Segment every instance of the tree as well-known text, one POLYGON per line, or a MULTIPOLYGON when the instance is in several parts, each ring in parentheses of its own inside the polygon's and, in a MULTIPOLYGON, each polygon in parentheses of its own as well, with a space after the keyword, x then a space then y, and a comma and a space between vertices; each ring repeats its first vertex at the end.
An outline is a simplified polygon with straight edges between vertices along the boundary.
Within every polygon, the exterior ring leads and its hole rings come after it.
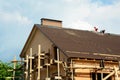
MULTIPOLYGON (((11 80, 13 79, 9 78, 13 76, 13 64, 9 63, 5 63, 1 61, 0 62, 0 80, 11 80)), ((17 64, 16 67, 16 71, 15 76, 17 76, 17 77, 21 75, 22 74, 22 70, 20 70, 21 65, 19 64, 17 64)), ((21 80, 18 78, 14 79, 17 80, 21 80)))
POLYGON ((4 79, 8 76, 11 76, 12 74, 13 73, 8 73, 8 70, 13 68, 8 64, 10 63, 3 63, 1 60, 0 62, 0 80, 6 80, 4 79))

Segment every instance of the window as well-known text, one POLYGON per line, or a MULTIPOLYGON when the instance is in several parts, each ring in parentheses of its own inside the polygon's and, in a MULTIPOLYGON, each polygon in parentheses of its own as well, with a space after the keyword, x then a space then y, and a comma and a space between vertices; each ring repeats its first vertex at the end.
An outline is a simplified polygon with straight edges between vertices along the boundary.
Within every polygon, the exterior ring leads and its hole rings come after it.
POLYGON ((57 60, 57 47, 54 47, 54 59, 57 60))
POLYGON ((41 59, 41 66, 44 66, 44 59, 41 59))
MULTIPOLYGON (((101 73, 91 73, 92 80, 101 80, 101 73)), ((103 78, 107 76, 109 74, 103 73, 103 78)), ((112 77, 110 77, 106 80, 112 80, 112 77)))

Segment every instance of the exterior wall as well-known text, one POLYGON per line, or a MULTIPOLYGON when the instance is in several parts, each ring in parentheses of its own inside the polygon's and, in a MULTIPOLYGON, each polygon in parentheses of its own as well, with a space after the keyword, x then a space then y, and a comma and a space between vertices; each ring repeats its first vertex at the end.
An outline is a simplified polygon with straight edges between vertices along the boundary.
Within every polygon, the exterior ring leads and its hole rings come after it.
POLYGON ((60 52, 60 61, 67 62, 67 58, 64 53, 60 52))
MULTIPOLYGON (((114 66, 118 68, 118 62, 106 61, 104 63, 105 66, 104 69, 100 69, 100 61, 98 60, 73 60, 74 74, 74 79, 77 80, 81 80, 79 79, 84 80, 93 80, 92 77, 92 73, 96 74, 95 73, 101 74, 101 72, 106 75, 104 75, 104 76, 108 75, 111 71, 112 68, 113 70, 114 66)), ((116 80, 114 78, 114 74, 111 78, 111 80, 116 80)))
MULTIPOLYGON (((58 71, 57 67, 57 63, 55 63, 51 65, 50 68, 50 77, 52 77, 55 76, 53 77, 57 76, 57 69, 58 71)), ((50 51, 51 55, 50 56, 51 59, 55 59, 55 55, 53 54, 55 54, 54 49, 55 46, 53 44, 50 51)), ((67 63, 67 59, 65 55, 60 51, 60 61, 65 62, 66 61, 67 63)), ((65 71, 62 64, 60 64, 60 74, 61 76, 65 76, 65 71)), ((56 54, 57 54, 57 53, 56 52, 56 54)), ((53 80, 54 80, 54 79, 53 78, 53 80)))
MULTIPOLYGON (((38 46, 40 43, 42 52, 49 53, 50 53, 50 59, 54 59, 55 56, 54 55, 55 51, 54 53, 54 47, 52 43, 38 30, 37 29, 33 37, 31 43, 30 41, 29 46, 26 52, 26 56, 27 54, 30 55, 30 48, 32 48, 32 53, 34 57, 35 53, 37 56, 38 52, 38 46)), ((33 64, 32 65, 36 67, 36 70, 35 67, 34 70, 32 73, 32 80, 37 80, 37 76, 38 74, 37 69, 36 71, 37 68, 38 64, 37 66, 38 62, 38 59, 37 58, 33 60, 33 64)), ((56 75, 57 77, 57 63, 53 64, 52 63, 49 70, 50 70, 49 78, 50 77, 55 76, 56 75)), ((41 80, 44 80, 45 79, 47 74, 45 73, 47 73, 46 68, 42 68, 41 71, 41 80)), ((65 55, 61 52, 60 53, 60 60, 65 60, 66 59, 65 55)), ((64 70, 62 65, 60 65, 60 72, 62 75, 66 75, 64 74, 63 73, 64 70)), ((44 63, 48 63, 49 61, 48 60, 44 60, 44 63)))
MULTIPOLYGON (((39 30, 36 30, 34 37, 33 36, 31 43, 30 41, 29 47, 26 52, 26 54, 30 55, 30 48, 32 48, 32 53, 33 55, 38 54, 38 46, 40 43, 42 52, 45 51, 43 52, 48 53, 50 49, 52 44, 39 30)), ((33 74, 37 74, 37 71, 33 71, 32 76, 32 80, 38 80, 36 79, 37 77, 37 76, 33 74), (33 78, 34 78, 35 79, 33 79, 33 78)), ((46 70, 45 69, 41 69, 43 70, 41 71, 43 75, 41 76, 41 80, 42 80, 42 77, 43 79, 46 75, 46 70)), ((37 63, 37 62, 36 61, 36 63, 37 63)))
POLYGON ((41 31, 37 29, 35 34, 32 40, 29 45, 29 47, 26 52, 28 55, 30 52, 30 48, 32 48, 32 50, 33 54, 37 54, 38 52, 38 45, 40 44, 42 49, 40 50, 47 52, 45 53, 49 52, 49 48, 50 50, 52 43, 40 32, 41 31))

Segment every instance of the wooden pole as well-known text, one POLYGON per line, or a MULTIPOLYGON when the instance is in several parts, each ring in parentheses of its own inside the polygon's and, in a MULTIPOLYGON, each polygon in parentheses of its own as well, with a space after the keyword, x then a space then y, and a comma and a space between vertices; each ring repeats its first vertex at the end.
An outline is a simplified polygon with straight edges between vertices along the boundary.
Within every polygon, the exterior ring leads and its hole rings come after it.
POLYGON ((71 75, 72 79, 73 80, 74 80, 74 76, 73 69, 73 62, 71 58, 71 67, 72 77, 71 75))
POLYGON ((38 75, 37 80, 40 80, 41 73, 40 73, 41 61, 41 56, 40 58, 41 50, 41 45, 38 45, 38 75))
POLYGON ((118 69, 115 67, 114 66, 114 71, 112 72, 102 79, 102 80, 106 80, 111 76, 115 74, 115 80, 119 80, 118 77, 118 72, 117 74, 118 69))
POLYGON ((58 78, 60 75, 60 65, 59 60, 60 62, 59 57, 60 53, 59 55, 59 49, 57 47, 57 53, 58 65, 58 78))
POLYGON ((25 73, 26 75, 25 79, 27 80, 28 78, 28 55, 26 55, 26 61, 25 59, 26 65, 26 69, 25 73))
POLYGON ((102 80, 106 80, 116 72, 114 71, 112 72, 102 79, 102 80))
POLYGON ((32 64, 32 59, 34 59, 34 57, 32 57, 32 48, 30 48, 30 58, 29 56, 30 60, 30 80, 32 80, 32 71, 33 73, 32 64))
POLYGON ((95 80, 98 80, 97 71, 96 69, 95 72, 95 80))
MULTIPOLYGON (((32 59, 30 59, 30 80, 32 80, 32 74, 31 76, 32 70, 32 59)), ((32 57, 32 48, 30 48, 30 57, 32 57)))
POLYGON ((25 80, 27 80, 28 74, 27 70, 28 72, 28 55, 26 55, 26 61, 25 59, 26 64, 25 73, 25 80))
POLYGON ((101 80, 103 80, 103 73, 101 69, 101 80))
POLYGON ((57 64, 57 68, 58 72, 56 77, 55 75, 55 79, 60 80, 61 80, 60 71, 60 62, 61 64, 60 59, 60 53, 58 47, 57 50, 57 60, 55 61, 57 64))
POLYGON ((48 63, 46 64, 47 68, 46 79, 46 80, 50 80, 49 75, 49 68, 50 64, 48 63))
POLYGON ((13 62, 14 67, 13 74, 13 80, 15 80, 15 75, 16 63, 16 57, 15 55, 13 62))
POLYGON ((118 77, 118 71, 116 70, 119 70, 115 67, 114 66, 115 74, 115 80, 119 80, 118 77))
POLYGON ((48 74, 49 76, 48 71, 48 64, 47 67, 47 73, 46 77, 48 78, 49 77, 48 74))

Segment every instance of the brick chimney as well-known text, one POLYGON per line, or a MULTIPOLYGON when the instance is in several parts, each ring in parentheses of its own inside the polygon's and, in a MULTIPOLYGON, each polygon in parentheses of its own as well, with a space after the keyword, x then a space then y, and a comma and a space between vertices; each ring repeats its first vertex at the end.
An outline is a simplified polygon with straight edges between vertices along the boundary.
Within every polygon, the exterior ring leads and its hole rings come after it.
POLYGON ((51 26, 56 27, 62 27, 62 21, 58 20, 51 19, 43 18, 41 20, 41 25, 51 26))

